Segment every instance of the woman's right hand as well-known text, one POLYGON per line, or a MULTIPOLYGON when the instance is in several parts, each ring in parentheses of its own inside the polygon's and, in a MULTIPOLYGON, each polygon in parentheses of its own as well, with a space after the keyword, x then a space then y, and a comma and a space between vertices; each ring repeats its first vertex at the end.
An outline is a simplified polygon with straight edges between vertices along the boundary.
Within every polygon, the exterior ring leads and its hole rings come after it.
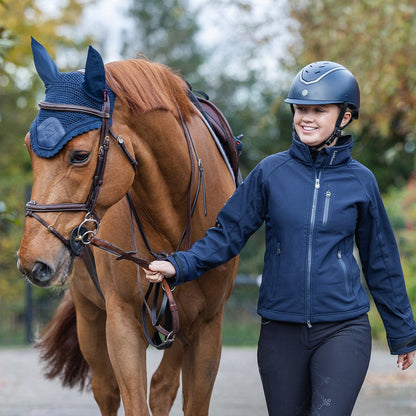
POLYGON ((415 356, 415 351, 413 351, 411 352, 402 354, 398 356, 397 365, 401 370, 405 370, 411 366, 413 364, 415 356))
POLYGON ((146 279, 153 283, 157 283, 161 282, 166 277, 171 278, 176 276, 176 271, 173 265, 169 261, 165 261, 155 260, 149 264, 148 269, 144 269, 146 279))

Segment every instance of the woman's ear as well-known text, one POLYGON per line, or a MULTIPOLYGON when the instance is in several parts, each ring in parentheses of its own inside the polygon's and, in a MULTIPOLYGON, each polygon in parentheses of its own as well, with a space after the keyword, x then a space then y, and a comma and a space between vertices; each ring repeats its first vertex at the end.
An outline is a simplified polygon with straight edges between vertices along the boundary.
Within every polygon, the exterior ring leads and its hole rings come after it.
POLYGON ((351 112, 347 109, 344 114, 340 127, 343 128, 348 125, 348 124, 351 120, 352 116, 351 112))

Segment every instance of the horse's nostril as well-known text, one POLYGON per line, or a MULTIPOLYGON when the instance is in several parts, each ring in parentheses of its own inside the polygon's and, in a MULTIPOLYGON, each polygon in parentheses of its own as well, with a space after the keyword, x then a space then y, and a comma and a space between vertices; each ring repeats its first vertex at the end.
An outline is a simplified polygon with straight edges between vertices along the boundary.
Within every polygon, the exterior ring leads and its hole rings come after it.
POLYGON ((51 268, 46 264, 42 262, 36 262, 35 265, 32 270, 30 276, 30 280, 35 284, 39 286, 47 286, 51 280, 52 272, 51 268))

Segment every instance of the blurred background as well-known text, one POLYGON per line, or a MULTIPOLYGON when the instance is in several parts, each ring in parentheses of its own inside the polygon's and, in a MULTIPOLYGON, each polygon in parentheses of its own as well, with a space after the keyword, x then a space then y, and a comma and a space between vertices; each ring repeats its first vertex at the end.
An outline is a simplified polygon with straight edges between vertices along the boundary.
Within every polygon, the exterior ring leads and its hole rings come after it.
MULTIPOLYGON (((283 103, 292 78, 307 63, 322 60, 336 61, 344 65, 354 73, 361 87, 361 118, 349 127, 355 141, 353 156, 372 170, 376 176, 397 237, 411 301, 416 311, 416 239, 414 229, 416 221, 416 2, 412 0, 369 0, 342 2, 335 0, 154 0, 94 0, 0 0, 0 345, 29 344, 53 313, 63 293, 30 287, 16 270, 16 252, 23 232, 24 206, 30 195, 31 175, 30 161, 22 140, 38 110, 37 103, 43 96, 44 88, 34 69, 29 38, 34 37, 46 47, 62 73, 84 67, 88 44, 92 45, 102 54, 104 62, 144 56, 153 61, 164 63, 177 71, 197 89, 204 90, 228 118, 235 135, 244 134, 244 149, 240 159, 243 178, 265 156, 288 148, 291 141, 291 109, 283 103)), ((236 288, 226 306, 224 329, 224 345, 255 345, 258 337, 258 319, 256 315, 257 279, 262 269, 264 246, 262 229, 252 238, 242 252, 236 288)), ((376 311, 372 307, 371 318, 375 338, 384 339, 384 332, 376 311)))

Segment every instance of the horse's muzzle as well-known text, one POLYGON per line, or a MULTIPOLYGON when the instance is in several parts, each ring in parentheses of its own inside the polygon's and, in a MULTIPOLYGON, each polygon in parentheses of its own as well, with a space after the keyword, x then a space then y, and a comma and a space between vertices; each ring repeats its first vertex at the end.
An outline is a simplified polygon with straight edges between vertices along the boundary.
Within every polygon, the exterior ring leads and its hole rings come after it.
POLYGON ((46 287, 50 285, 53 275, 54 277, 54 272, 51 267, 47 264, 43 262, 39 261, 36 262, 31 270, 27 270, 22 267, 20 260, 18 260, 17 265, 20 272, 25 275, 28 280, 35 285, 41 287, 46 287))

